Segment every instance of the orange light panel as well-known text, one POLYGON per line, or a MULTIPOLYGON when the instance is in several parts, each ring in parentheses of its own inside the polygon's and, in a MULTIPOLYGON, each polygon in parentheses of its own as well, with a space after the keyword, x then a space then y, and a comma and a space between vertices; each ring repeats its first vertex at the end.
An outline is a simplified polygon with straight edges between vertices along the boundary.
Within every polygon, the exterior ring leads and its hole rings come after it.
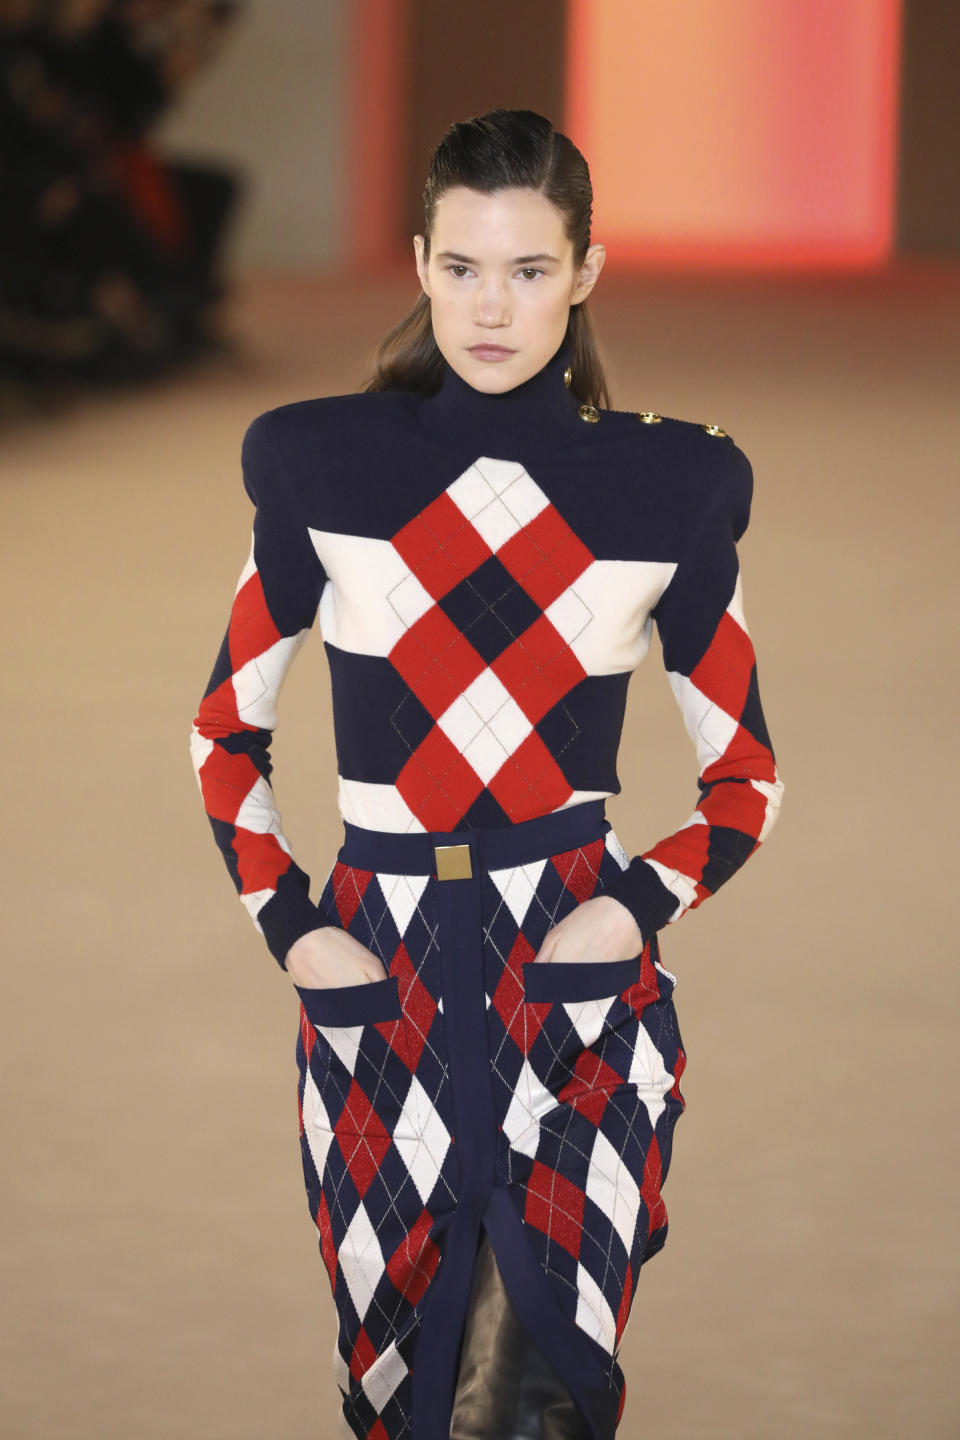
POLYGON ((606 244, 610 260, 647 265, 748 268, 785 266, 864 267, 885 263, 894 240, 896 138, 901 38, 901 0, 670 0, 569 0, 565 130, 589 160, 595 195, 593 238, 606 244))

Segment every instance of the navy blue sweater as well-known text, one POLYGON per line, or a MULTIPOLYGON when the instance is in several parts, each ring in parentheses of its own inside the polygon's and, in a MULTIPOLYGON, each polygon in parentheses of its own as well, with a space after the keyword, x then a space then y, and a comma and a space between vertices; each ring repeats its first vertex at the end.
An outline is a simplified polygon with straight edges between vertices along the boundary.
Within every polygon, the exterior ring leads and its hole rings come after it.
POLYGON ((445 363, 441 388, 427 399, 406 391, 348 394, 286 403, 255 417, 242 439, 242 480, 255 508, 250 553, 238 579, 226 632, 190 733, 191 755, 206 811, 239 896, 279 964, 299 935, 330 922, 309 896, 310 879, 291 854, 270 780, 277 697, 289 666, 316 619, 330 668, 341 818, 358 825, 388 831, 447 831, 510 824, 618 791, 617 757, 630 676, 645 655, 656 623, 665 669, 698 759, 698 800, 684 825, 637 856, 604 891, 629 908, 644 938, 699 905, 739 868, 775 824, 783 791, 760 703, 755 656, 744 617, 736 544, 748 524, 754 478, 749 460, 722 429, 697 422, 583 406, 570 386, 566 343, 535 376, 501 396, 478 392, 445 363))

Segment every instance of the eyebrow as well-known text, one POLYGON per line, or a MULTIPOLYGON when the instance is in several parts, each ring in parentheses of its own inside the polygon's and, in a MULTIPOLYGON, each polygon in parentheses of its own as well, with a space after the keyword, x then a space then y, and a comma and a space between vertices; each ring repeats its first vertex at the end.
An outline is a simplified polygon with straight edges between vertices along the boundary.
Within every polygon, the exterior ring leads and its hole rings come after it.
MULTIPOLYGON (((527 264, 537 261, 545 261, 558 262, 558 257, 544 252, 540 253, 517 257, 508 263, 515 265, 527 264)), ((438 254, 437 259, 448 259, 463 263, 470 264, 476 263, 471 257, 451 251, 445 251, 438 254)))

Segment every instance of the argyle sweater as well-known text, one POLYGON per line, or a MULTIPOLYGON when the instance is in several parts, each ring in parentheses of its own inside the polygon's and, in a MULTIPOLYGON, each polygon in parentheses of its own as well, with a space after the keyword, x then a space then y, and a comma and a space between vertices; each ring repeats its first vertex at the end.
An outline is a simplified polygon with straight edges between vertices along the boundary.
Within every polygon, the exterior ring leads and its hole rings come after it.
MULTIPOLYGON (((620 791, 617 757, 630 677, 647 652, 655 623, 669 682, 698 759, 697 804, 678 829, 635 856, 605 891, 629 909, 644 939, 714 895, 765 839, 778 816, 783 788, 761 707, 755 654, 746 624, 736 543, 748 525, 753 467, 728 434, 698 422, 583 406, 568 383, 566 341, 536 376, 500 395, 477 391, 445 362, 441 388, 427 398, 405 390, 349 394, 284 403, 253 418, 241 441, 242 482, 255 508, 249 554, 237 581, 226 630, 189 736, 192 762, 212 831, 241 900, 279 965, 296 938, 331 921, 309 896, 310 877, 292 856, 271 779, 270 747, 283 678, 316 621, 329 665, 341 820, 384 831, 453 831, 509 824, 620 791)), ((630 773, 629 785, 639 801, 643 774, 630 773)))

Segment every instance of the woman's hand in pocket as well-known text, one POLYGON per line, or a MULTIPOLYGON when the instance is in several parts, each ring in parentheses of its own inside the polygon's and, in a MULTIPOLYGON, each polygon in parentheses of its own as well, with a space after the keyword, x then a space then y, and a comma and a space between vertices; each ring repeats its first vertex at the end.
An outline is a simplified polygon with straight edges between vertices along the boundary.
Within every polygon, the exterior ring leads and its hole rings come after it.
POLYGON ((580 903, 548 931, 534 959, 553 963, 574 962, 605 962, 638 957, 644 946, 644 938, 631 912, 613 896, 597 895, 580 903))
POLYGON ((337 926, 331 925, 307 932, 299 937, 288 950, 285 959, 285 967, 294 984, 307 987, 345 986, 383 980, 387 973, 381 961, 370 950, 337 926))

